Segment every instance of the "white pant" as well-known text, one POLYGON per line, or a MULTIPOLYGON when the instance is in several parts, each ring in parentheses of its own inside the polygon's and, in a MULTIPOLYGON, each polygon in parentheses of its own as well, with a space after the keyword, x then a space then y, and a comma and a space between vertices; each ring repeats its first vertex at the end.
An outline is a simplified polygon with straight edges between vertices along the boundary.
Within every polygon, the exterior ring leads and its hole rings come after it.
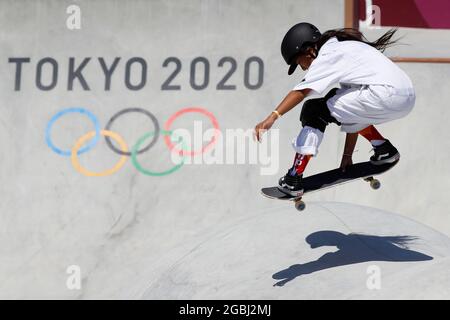
MULTIPOLYGON (((415 101, 415 94, 413 88, 398 89, 391 86, 381 85, 364 85, 360 86, 344 86, 335 93, 337 94, 328 100, 327 104, 332 116, 342 123, 341 130, 348 133, 355 133, 371 125, 379 124, 401 118, 407 115, 413 108, 415 101)), ((292 144, 295 151, 301 154, 317 155, 318 148, 323 138, 323 134, 320 130, 305 126, 300 132, 297 138, 293 140, 292 144)))

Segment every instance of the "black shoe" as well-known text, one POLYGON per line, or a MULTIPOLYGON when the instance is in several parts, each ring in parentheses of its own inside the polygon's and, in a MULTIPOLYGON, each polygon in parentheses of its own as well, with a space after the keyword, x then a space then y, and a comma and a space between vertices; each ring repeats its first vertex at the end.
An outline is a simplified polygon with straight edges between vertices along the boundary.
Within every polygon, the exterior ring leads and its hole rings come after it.
POLYGON ((400 159, 400 154, 396 148, 391 144, 389 140, 386 140, 384 143, 379 146, 374 147, 373 149, 375 153, 371 158, 370 156, 370 162, 375 165, 379 165, 384 164, 391 163, 395 162, 400 159))
POLYGON ((289 172, 284 176, 279 179, 279 184, 278 189, 282 192, 289 195, 296 197, 299 197, 303 195, 303 190, 302 175, 296 175, 292 176, 289 172))

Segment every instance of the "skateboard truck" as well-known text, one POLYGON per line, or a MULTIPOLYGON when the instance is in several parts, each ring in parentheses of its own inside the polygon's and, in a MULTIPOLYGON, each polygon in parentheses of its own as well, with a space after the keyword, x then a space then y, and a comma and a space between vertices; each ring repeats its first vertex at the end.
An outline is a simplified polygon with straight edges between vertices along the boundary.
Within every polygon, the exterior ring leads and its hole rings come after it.
POLYGON ((305 202, 301 200, 303 198, 299 197, 301 198, 296 199, 294 204, 296 209, 299 211, 303 211, 306 207, 306 206, 305 202))
POLYGON ((381 182, 373 177, 373 176, 365 178, 364 177, 364 181, 365 181, 370 183, 370 187, 375 190, 379 189, 381 186, 381 182))

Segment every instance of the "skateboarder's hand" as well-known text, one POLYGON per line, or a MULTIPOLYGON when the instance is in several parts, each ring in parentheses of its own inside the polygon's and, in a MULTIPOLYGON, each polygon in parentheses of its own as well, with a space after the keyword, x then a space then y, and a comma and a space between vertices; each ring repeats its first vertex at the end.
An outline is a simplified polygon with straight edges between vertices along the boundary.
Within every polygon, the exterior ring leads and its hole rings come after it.
POLYGON ((340 167, 343 172, 345 172, 347 167, 352 165, 353 164, 352 159, 352 157, 353 156, 344 154, 342 157, 341 163, 340 167))
POLYGON ((276 119, 272 115, 268 117, 263 121, 256 125, 255 129, 254 134, 255 137, 258 142, 260 141, 263 133, 271 128, 276 119))

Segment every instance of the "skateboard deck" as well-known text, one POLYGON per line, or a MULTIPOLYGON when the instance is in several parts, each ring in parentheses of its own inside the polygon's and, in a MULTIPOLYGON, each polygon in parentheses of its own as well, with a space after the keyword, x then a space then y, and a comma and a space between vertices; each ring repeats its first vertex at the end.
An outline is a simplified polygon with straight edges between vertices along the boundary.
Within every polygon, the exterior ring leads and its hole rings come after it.
POLYGON ((306 194, 316 191, 329 188, 359 179, 363 179, 368 182, 373 189, 378 189, 381 185, 379 181, 372 177, 384 173, 396 165, 400 161, 398 160, 392 163, 379 165, 370 164, 370 161, 357 163, 347 167, 345 172, 338 168, 303 178, 304 192, 301 197, 296 197, 286 194, 279 190, 277 186, 264 188, 261 189, 262 194, 266 197, 274 199, 296 201, 296 208, 300 210, 304 209, 305 204, 299 200, 306 194), (298 207, 304 207, 302 209, 298 207))

